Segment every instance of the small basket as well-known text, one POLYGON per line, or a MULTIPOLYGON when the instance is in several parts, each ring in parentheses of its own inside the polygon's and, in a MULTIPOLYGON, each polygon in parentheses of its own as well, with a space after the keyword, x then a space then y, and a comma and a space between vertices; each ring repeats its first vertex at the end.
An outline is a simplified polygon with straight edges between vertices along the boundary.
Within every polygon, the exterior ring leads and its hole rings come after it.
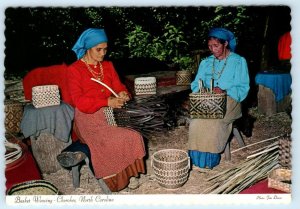
POLYGON ((268 178, 268 186, 269 188, 273 188, 284 192, 290 193, 291 191, 291 177, 292 173, 291 170, 282 168, 277 168, 273 170, 272 170, 269 175, 268 178))
POLYGON ((31 180, 33 181, 28 181, 21 183, 15 185, 8 190, 7 195, 56 195, 60 192, 58 190, 51 182, 43 180, 31 180))
POLYGON ((19 133, 20 131, 20 125, 23 115, 23 105, 19 101, 11 100, 7 100, 3 103, 5 103, 5 130, 10 133, 19 133))
POLYGON ((156 78, 154 77, 138 77, 140 78, 135 78, 134 83, 135 94, 138 95, 151 95, 156 94, 156 78))
POLYGON ((203 86, 202 81, 199 81, 199 89, 200 89, 199 93, 190 93, 189 95, 190 107, 190 117, 193 119, 197 118, 208 119, 221 119, 225 117, 226 111, 227 99, 227 95, 225 91, 219 92, 215 92, 214 93, 212 84, 213 80, 211 83, 211 87, 210 91, 206 90, 201 86, 203 86))
POLYGON ((44 107, 58 105, 60 104, 60 98, 59 89, 57 85, 44 85, 40 86, 36 86, 32 88, 32 102, 35 108, 39 108, 44 107))
POLYGON ((191 78, 192 76, 190 71, 186 70, 181 70, 183 71, 177 71, 176 74, 176 85, 190 85, 191 83, 191 78))
POLYGON ((291 169, 291 157, 292 159, 291 148, 292 144, 290 136, 286 136, 279 139, 279 159, 278 159, 280 166, 285 167, 291 169))
POLYGON ((174 149, 166 149, 155 152, 152 156, 151 161, 151 166, 153 168, 158 184, 165 188, 170 189, 175 189, 181 187, 187 181, 189 173, 190 167, 190 158, 188 157, 188 153, 182 150, 174 149))

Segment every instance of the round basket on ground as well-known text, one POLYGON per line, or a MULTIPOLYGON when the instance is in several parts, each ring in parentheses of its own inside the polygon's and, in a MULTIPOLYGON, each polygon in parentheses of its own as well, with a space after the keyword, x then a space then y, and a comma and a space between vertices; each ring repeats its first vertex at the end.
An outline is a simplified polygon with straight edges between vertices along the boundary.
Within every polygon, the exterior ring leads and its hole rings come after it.
POLYGON ((165 149, 156 152, 152 155, 151 160, 151 165, 154 171, 158 184, 165 188, 170 189, 175 189, 180 187, 184 185, 188 178, 190 167, 190 159, 187 152, 182 150, 176 149, 165 149))
POLYGON ((34 180, 30 181, 27 181, 22 183, 16 184, 8 190, 7 195, 55 195, 59 194, 59 191, 58 190, 51 182, 43 180, 34 180))

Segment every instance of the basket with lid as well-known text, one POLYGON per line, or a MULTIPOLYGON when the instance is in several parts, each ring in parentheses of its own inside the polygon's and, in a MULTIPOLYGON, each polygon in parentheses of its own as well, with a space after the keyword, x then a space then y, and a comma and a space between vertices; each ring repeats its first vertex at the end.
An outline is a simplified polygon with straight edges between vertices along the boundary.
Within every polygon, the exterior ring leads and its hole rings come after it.
POLYGON ((33 105, 35 108, 39 108, 57 105, 61 104, 60 103, 60 98, 59 89, 57 85, 42 85, 40 86, 36 86, 32 87, 32 101, 33 105))

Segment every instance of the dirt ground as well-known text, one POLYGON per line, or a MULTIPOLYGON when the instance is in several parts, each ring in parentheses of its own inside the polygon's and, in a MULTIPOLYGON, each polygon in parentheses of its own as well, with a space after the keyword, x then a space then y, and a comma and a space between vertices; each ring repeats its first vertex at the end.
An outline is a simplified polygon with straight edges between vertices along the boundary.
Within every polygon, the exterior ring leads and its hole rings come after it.
MULTIPOLYGON (((206 180, 208 178, 220 172, 234 167, 241 163, 258 148, 265 146, 274 142, 273 140, 248 147, 239 151, 232 153, 230 161, 226 161, 223 153, 220 164, 211 170, 190 169, 187 182, 182 187, 175 189, 167 189, 161 186, 157 183, 153 169, 151 166, 151 156, 157 151, 164 149, 176 149, 187 150, 188 130, 188 125, 181 126, 155 137, 153 137, 146 142, 147 150, 146 167, 147 171, 146 174, 141 175, 139 181, 139 188, 132 190, 126 188, 116 194, 200 194, 212 184, 206 180)), ((258 113, 257 108, 250 108, 250 115, 256 118, 253 129, 252 136, 248 138, 242 134, 244 140, 247 146, 248 145, 267 139, 281 135, 285 133, 291 133, 291 125, 292 121, 287 113, 283 112, 267 117, 258 113)), ((94 178, 89 172, 86 166, 83 166, 81 171, 80 186, 79 188, 74 189, 72 183, 72 175, 68 170, 62 169, 55 173, 43 175, 44 179, 50 181, 59 189, 60 193, 64 195, 95 194, 104 194, 94 178)), ((239 148, 237 141, 233 136, 231 144, 231 152, 239 148)))

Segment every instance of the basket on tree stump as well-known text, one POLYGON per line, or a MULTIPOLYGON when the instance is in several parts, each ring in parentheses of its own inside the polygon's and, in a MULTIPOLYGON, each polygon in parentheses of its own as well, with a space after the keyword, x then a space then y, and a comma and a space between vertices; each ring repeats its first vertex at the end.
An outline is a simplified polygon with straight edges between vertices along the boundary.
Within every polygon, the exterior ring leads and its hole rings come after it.
POLYGON ((31 139, 31 143, 32 151, 34 157, 40 169, 41 173, 54 173, 61 169, 62 168, 58 161, 57 160, 57 155, 61 153, 61 151, 71 144, 71 140, 70 139, 68 143, 66 143, 58 139, 51 134, 45 133, 41 133, 40 136, 35 139, 31 139))

